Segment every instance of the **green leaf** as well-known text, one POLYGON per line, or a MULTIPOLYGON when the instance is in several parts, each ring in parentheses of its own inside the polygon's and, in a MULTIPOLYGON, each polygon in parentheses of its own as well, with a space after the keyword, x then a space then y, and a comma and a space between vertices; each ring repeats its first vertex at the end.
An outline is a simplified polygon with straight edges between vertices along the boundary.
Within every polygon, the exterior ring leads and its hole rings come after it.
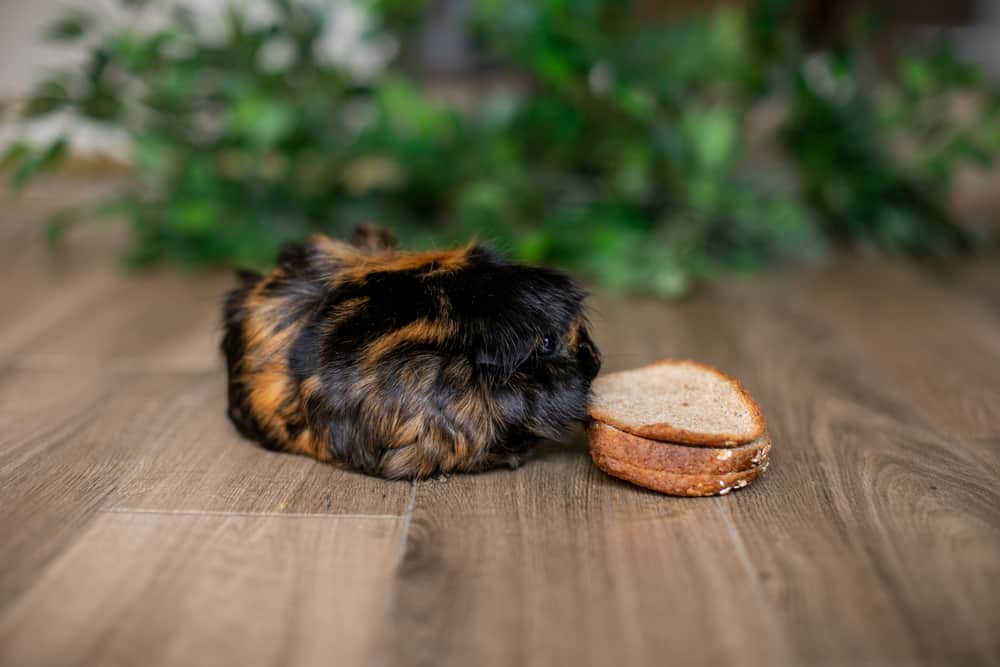
POLYGON ((424 96, 410 83, 397 78, 389 78, 378 87, 378 94, 383 112, 393 130, 406 137, 425 139, 440 139, 447 134, 452 116, 443 105, 437 103, 424 96))
POLYGON ((536 264, 544 261, 549 251, 550 242, 544 230, 540 229, 522 235, 518 238, 516 247, 515 254, 519 260, 527 263, 536 264))
POLYGON ((293 127, 295 120, 295 115, 291 107, 282 100, 258 95, 250 95, 238 100, 229 117, 229 125, 234 134, 242 136, 253 143, 263 148, 270 148, 282 140, 293 127))
POLYGON ((157 135, 145 134, 136 137, 133 141, 132 154, 136 166, 139 170, 154 176, 163 176, 171 166, 174 153, 173 146, 163 137, 157 135))
POLYGON ((198 233, 212 230, 221 220, 221 212, 217 203, 209 199, 201 198, 191 198, 178 201, 173 206, 171 219, 173 227, 179 231, 187 233, 198 233))
POLYGON ((47 221, 45 229, 45 236, 47 244, 51 247, 59 246, 63 241, 67 232, 71 226, 79 221, 79 217, 75 210, 69 209, 64 209, 51 216, 47 221))
POLYGON ((15 168, 12 180, 12 187, 16 190, 23 189, 32 178, 40 173, 55 167, 66 153, 68 143, 65 138, 60 137, 47 146, 44 150, 22 153, 15 168))
POLYGON ((24 117, 29 118, 37 118, 62 109, 72 104, 72 99, 69 92, 70 84, 69 78, 64 74, 58 74, 38 82, 31 92, 24 110, 24 117))
POLYGON ((721 6, 711 14, 708 29, 708 49, 722 65, 744 64, 746 56, 747 29, 745 13, 728 6, 721 6))
POLYGON ((651 290, 659 295, 669 299, 676 299, 685 293, 690 289, 692 276, 688 272, 677 266, 664 265, 660 270, 655 273, 650 286, 651 290))
POLYGON ((737 121, 734 111, 725 108, 695 109, 686 113, 682 121, 682 128, 685 138, 690 142, 695 163, 700 167, 707 170, 718 170, 730 162, 734 155, 737 143, 737 121))
POLYGON ((14 168, 24 160, 31 152, 31 148, 24 142, 15 142, 9 146, 0 157, 0 170, 4 170, 14 168))
POLYGON ((132 70, 143 72, 154 63, 159 41, 156 37, 146 37, 129 30, 121 30, 112 35, 106 42, 111 59, 132 70))
POLYGON ((902 80, 912 94, 919 96, 929 92, 932 82, 932 72, 925 59, 913 57, 909 57, 904 60, 901 67, 902 73, 902 80))
POLYGON ((80 9, 72 9, 49 25, 44 34, 45 39, 52 42, 65 43, 75 42, 86 35, 93 26, 95 19, 93 13, 80 9))
POLYGON ((59 137, 50 144, 42 153, 38 161, 36 168, 38 172, 54 168, 59 163, 66 153, 69 145, 68 140, 64 137, 59 137))

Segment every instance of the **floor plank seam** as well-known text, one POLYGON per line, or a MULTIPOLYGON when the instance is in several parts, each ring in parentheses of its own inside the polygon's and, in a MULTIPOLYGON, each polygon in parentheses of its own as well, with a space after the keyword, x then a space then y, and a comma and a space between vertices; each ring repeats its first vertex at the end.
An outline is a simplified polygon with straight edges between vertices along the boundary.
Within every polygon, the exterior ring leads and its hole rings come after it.
MULTIPOLYGON (((394 580, 398 579, 398 573, 405 559, 418 485, 418 481, 411 481, 411 490, 401 526, 401 535, 397 552, 391 572, 394 580)), ((380 625, 380 630, 388 626, 394 605, 395 585, 389 585, 386 590, 386 594, 382 606, 382 621, 380 625)), ((378 635, 375 634, 376 638, 371 653, 373 660, 370 664, 382 664, 382 661, 377 659, 384 657, 378 654, 378 635)))
POLYGON ((396 520, 405 519, 405 515, 350 513, 341 514, 333 513, 303 513, 236 511, 204 510, 179 510, 112 507, 100 510, 101 513, 118 514, 144 514, 190 516, 221 516, 273 518, 308 519, 359 519, 396 520))
POLYGON ((28 353, 10 359, 9 367, 14 370, 41 372, 98 371, 106 373, 131 374, 155 374, 204 376, 217 375, 223 371, 222 366, 217 364, 207 365, 187 365, 152 362, 143 360, 81 362, 72 356, 32 354, 28 353))
POLYGON ((418 485, 417 481, 411 481, 411 490, 407 505, 403 515, 402 534, 397 555, 395 561, 393 570, 397 572, 404 559, 408 541, 410 525, 411 525, 418 485))
POLYGON ((751 595, 764 618, 765 623, 771 636, 770 640, 772 645, 780 647, 785 645, 772 608, 768 601, 765 593, 761 587, 758 575, 754 570, 745 545, 729 515, 725 508, 723 499, 715 496, 713 500, 720 515, 727 535, 735 551, 736 556, 750 585, 751 595))

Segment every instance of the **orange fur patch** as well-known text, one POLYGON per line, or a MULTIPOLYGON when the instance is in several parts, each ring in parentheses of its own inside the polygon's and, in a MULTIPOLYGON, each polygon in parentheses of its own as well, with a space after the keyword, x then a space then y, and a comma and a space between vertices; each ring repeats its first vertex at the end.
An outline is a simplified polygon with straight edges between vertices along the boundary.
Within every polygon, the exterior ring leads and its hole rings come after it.
POLYGON ((354 255, 349 257, 338 255, 339 271, 330 278, 332 284, 361 281, 370 273, 406 271, 425 269, 428 275, 456 271, 468 266, 469 253, 473 246, 471 245, 453 250, 417 252, 400 252, 390 251, 374 255, 364 255, 355 251, 354 255))
POLYGON ((439 344, 444 342, 456 332, 455 324, 449 321, 435 320, 422 318, 400 328, 375 340, 367 346, 365 353, 365 362, 370 365, 375 363, 394 347, 407 342, 423 342, 439 344))

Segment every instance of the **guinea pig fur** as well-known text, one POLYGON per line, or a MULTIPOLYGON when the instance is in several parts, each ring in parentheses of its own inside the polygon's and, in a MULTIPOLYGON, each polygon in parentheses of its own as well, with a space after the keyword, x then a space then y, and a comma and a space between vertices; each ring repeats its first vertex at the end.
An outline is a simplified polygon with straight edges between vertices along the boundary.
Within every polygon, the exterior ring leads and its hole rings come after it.
POLYGON ((440 473, 480 471, 498 465, 517 466, 539 438, 564 439, 575 422, 585 420, 590 383, 600 368, 600 355, 590 336, 583 307, 584 291, 571 279, 558 271, 513 263, 480 245, 445 251, 403 252, 392 249, 390 236, 376 228, 362 228, 352 244, 318 235, 306 244, 286 246, 269 275, 240 272, 241 284, 225 298, 223 348, 228 370, 229 418, 243 435, 270 449, 303 454, 385 478, 422 478, 440 473))

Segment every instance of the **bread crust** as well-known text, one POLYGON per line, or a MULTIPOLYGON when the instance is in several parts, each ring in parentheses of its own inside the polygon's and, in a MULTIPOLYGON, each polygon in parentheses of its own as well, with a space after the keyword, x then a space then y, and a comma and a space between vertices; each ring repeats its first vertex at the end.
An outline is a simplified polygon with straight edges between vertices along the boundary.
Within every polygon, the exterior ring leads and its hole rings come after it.
POLYGON ((611 425, 621 431, 651 440, 699 446, 720 447, 734 447, 750 443, 762 437, 766 431, 766 423, 760 407, 738 380, 710 365, 695 361, 666 359, 643 367, 650 368, 666 365, 683 365, 693 367, 714 374, 734 388, 740 396, 750 412, 755 426, 750 433, 741 434, 696 432, 674 426, 665 422, 638 425, 634 425, 623 422, 613 414, 592 405, 587 410, 593 420, 611 425))
POLYGON ((605 455, 592 449, 591 456, 597 466, 610 475, 648 489, 675 496, 702 496, 723 495, 746 486, 767 469, 767 462, 746 471, 716 474, 686 474, 640 467, 628 462, 605 455))
POLYGON ((662 442, 636 436, 601 422, 591 421, 587 428, 591 452, 629 463, 639 468, 689 475, 723 474, 747 471, 766 463, 769 459, 771 440, 766 433, 750 443, 734 447, 711 447, 662 442))

